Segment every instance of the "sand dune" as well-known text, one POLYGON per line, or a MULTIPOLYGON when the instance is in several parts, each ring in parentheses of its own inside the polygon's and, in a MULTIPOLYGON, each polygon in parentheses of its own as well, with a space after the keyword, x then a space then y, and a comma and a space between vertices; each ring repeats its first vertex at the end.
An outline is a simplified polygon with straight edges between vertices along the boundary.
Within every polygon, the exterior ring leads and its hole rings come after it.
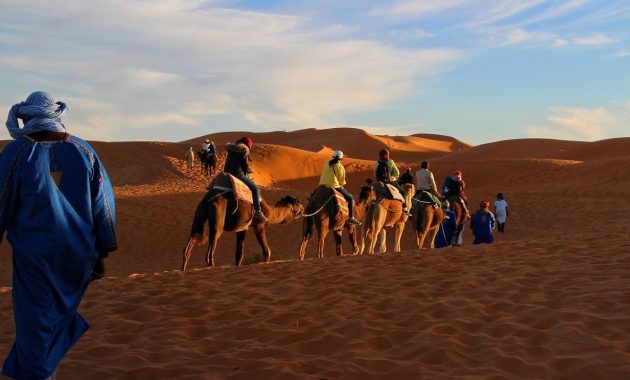
MULTIPOLYGON (((268 235, 274 262, 261 265, 262 253, 251 233, 246 239, 246 267, 234 268, 234 236, 228 233, 221 238, 216 259, 221 268, 203 269, 203 248, 194 249, 190 273, 177 272, 193 211, 208 179, 186 172, 183 159, 187 143, 94 143, 117 188, 119 250, 108 259, 108 278, 91 286, 80 308, 92 327, 62 362, 59 375, 63 379, 105 378, 128 379, 240 379, 263 378, 285 379, 480 378, 629 379, 630 373, 630 233, 625 223, 630 207, 630 179, 626 173, 630 163, 630 138, 620 138, 590 143, 535 139, 502 141, 436 157, 432 162, 437 182, 456 169, 463 169, 472 205, 504 191, 511 209, 506 232, 491 246, 472 246, 469 232, 462 248, 418 252, 409 225, 403 236, 401 254, 335 258, 332 237, 328 240, 323 261, 315 259, 315 242, 311 242, 305 262, 296 261, 302 222, 269 227, 268 235)), ((286 132, 278 132, 252 151, 258 182, 268 185, 262 195, 272 202, 287 194, 304 198, 316 186, 319 169, 331 152, 310 140, 285 143, 286 132)), ((0 309, 5 316, 11 315, 9 247, 0 245, 0 309)), ((349 189, 354 192, 371 172, 372 160, 349 159, 349 189)), ((7 317, 0 327, 0 356, 5 357, 12 341, 13 321, 7 317)), ((416 142, 415 138, 398 140, 401 147, 416 142)), ((349 245, 344 235, 344 249, 349 252, 349 245)))
MULTIPOLYGON (((380 136, 371 134, 360 129, 352 128, 334 128, 330 129, 309 129, 287 132, 265 132, 261 133, 239 132, 224 132, 207 135, 203 137, 221 143, 231 142, 247 134, 251 135, 255 142, 260 143, 286 146, 317 153, 323 149, 342 150, 348 156, 360 159, 373 160, 378 159, 378 153, 380 149, 386 148, 396 152, 395 157, 401 161, 418 161, 424 159, 443 155, 451 152, 467 149, 469 145, 450 137, 438 135, 390 136, 380 136)), ((194 139, 184 142, 189 144, 200 140, 194 139)))

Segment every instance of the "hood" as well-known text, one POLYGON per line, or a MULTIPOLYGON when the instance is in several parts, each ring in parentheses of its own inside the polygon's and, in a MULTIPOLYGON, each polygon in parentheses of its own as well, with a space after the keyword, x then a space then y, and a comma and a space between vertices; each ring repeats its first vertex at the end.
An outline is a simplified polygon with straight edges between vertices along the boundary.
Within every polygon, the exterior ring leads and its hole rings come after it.
POLYGON ((241 143, 237 144, 232 143, 228 143, 225 145, 225 149, 229 152, 242 153, 249 153, 249 149, 246 145, 241 143))

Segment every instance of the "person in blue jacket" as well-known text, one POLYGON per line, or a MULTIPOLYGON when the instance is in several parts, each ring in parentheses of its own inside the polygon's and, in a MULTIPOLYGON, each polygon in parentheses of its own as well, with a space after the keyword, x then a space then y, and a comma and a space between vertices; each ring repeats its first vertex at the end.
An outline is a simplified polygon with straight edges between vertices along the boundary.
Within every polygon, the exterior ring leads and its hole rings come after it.
POLYGON ((81 300, 90 280, 102 278, 104 274, 103 258, 116 249, 114 196, 105 168, 92 147, 85 141, 67 133, 61 119, 67 111, 66 103, 56 101, 46 92, 34 92, 25 101, 12 106, 6 124, 13 141, 8 143, 0 155, 0 243, 5 231, 13 252, 13 281, 12 293, 16 335, 14 344, 3 366, 2 374, 13 378, 38 380, 52 378, 63 356, 89 327, 77 311, 81 300), (23 128, 18 123, 18 119, 23 120, 23 128))
POLYGON ((450 205, 447 199, 442 202, 442 206, 444 213, 444 219, 439 228, 437 235, 435 236, 434 245, 435 248, 441 248, 445 247, 450 246, 452 241, 453 235, 457 228, 456 217, 454 212, 450 209, 450 205))
POLYGON ((492 232, 494 229, 496 224, 494 215, 489 210, 490 202, 485 200, 480 202, 480 208, 471 219, 470 227, 473 230, 474 238, 473 244, 482 244, 480 243, 491 244, 493 241, 493 236, 492 232))

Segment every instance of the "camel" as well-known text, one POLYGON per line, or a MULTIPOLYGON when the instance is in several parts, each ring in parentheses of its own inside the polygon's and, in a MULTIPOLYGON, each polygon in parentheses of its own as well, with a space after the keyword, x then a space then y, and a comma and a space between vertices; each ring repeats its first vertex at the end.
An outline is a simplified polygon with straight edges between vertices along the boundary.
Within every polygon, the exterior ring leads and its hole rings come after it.
POLYGON ((194 216, 189 239, 183 253, 182 271, 185 271, 193 249, 195 245, 202 245, 208 242, 208 247, 206 255, 206 263, 208 267, 215 267, 214 256, 218 240, 224 231, 236 232, 237 242, 236 246, 235 263, 238 267, 242 264, 244 251, 244 242, 248 227, 252 226, 256 235, 257 239, 263 250, 264 261, 268 263, 271 259, 271 252, 266 237, 266 224, 285 224, 301 217, 304 210, 303 206, 298 199, 290 196, 285 196, 273 206, 262 200, 261 205, 262 210, 268 220, 253 219, 253 207, 250 203, 235 200, 232 194, 213 189, 210 189, 206 194, 197 207, 194 216), (208 221, 208 236, 204 232, 204 224, 208 221))
MULTIPOLYGON (((300 260, 304 260, 308 243, 312 236, 314 226, 317 230, 319 239, 318 243, 317 258, 324 258, 324 247, 325 239, 329 231, 332 231, 335 237, 336 249, 336 254, 339 256, 343 255, 342 244, 342 232, 345 225, 348 231, 354 251, 353 254, 358 254, 358 246, 355 236, 356 226, 347 223, 349 215, 345 214, 336 220, 334 201, 334 195, 331 188, 324 186, 319 186, 313 193, 306 208, 306 213, 303 224, 303 237, 299 251, 300 260)), ((362 190, 359 202, 355 203, 354 208, 355 219, 360 219, 373 198, 373 191, 369 188, 362 190)))
MULTIPOLYGON (((402 212, 402 203, 396 200, 379 197, 372 205, 366 215, 364 224, 362 230, 362 239, 360 252, 362 253, 365 245, 365 240, 368 239, 368 254, 374 254, 378 236, 380 238, 379 254, 386 252, 386 233, 384 227, 396 226, 394 241, 394 252, 401 252, 400 243, 405 224, 409 216, 402 212)), ((407 204, 411 206, 411 199, 416 190, 414 184, 405 184, 403 188, 404 191, 403 196, 407 204)))
POLYGON ((440 207, 434 208, 432 202, 421 197, 413 197, 414 206, 413 209, 414 223, 417 239, 417 245, 419 249, 424 249, 424 243, 426 238, 429 237, 429 250, 434 248, 435 237, 439 230, 439 228, 444 219, 444 210, 440 207))
MULTIPOLYGON (((376 194, 372 186, 363 186, 360 193, 358 202, 354 205, 354 213, 355 219, 360 221, 364 219, 365 214, 372 203, 376 198, 376 194)), ((351 244, 353 248, 353 255, 360 254, 360 250, 357 239, 356 234, 357 229, 358 225, 347 223, 346 221, 346 228, 351 244)))
POLYGON ((453 235, 453 240, 452 238, 451 246, 461 246, 458 243, 458 239, 464 227, 464 224, 467 217, 463 207, 458 201, 450 201, 450 209, 455 213, 456 219, 456 223, 457 227, 453 235))

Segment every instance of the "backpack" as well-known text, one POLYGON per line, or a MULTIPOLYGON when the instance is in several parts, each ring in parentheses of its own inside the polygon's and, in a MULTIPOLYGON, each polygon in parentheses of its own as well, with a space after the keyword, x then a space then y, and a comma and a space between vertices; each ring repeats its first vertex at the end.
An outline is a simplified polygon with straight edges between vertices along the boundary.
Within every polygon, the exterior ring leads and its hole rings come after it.
POLYGON ((379 160, 377 164, 376 173, 376 180, 382 182, 387 183, 391 182, 391 175, 386 161, 379 160))

